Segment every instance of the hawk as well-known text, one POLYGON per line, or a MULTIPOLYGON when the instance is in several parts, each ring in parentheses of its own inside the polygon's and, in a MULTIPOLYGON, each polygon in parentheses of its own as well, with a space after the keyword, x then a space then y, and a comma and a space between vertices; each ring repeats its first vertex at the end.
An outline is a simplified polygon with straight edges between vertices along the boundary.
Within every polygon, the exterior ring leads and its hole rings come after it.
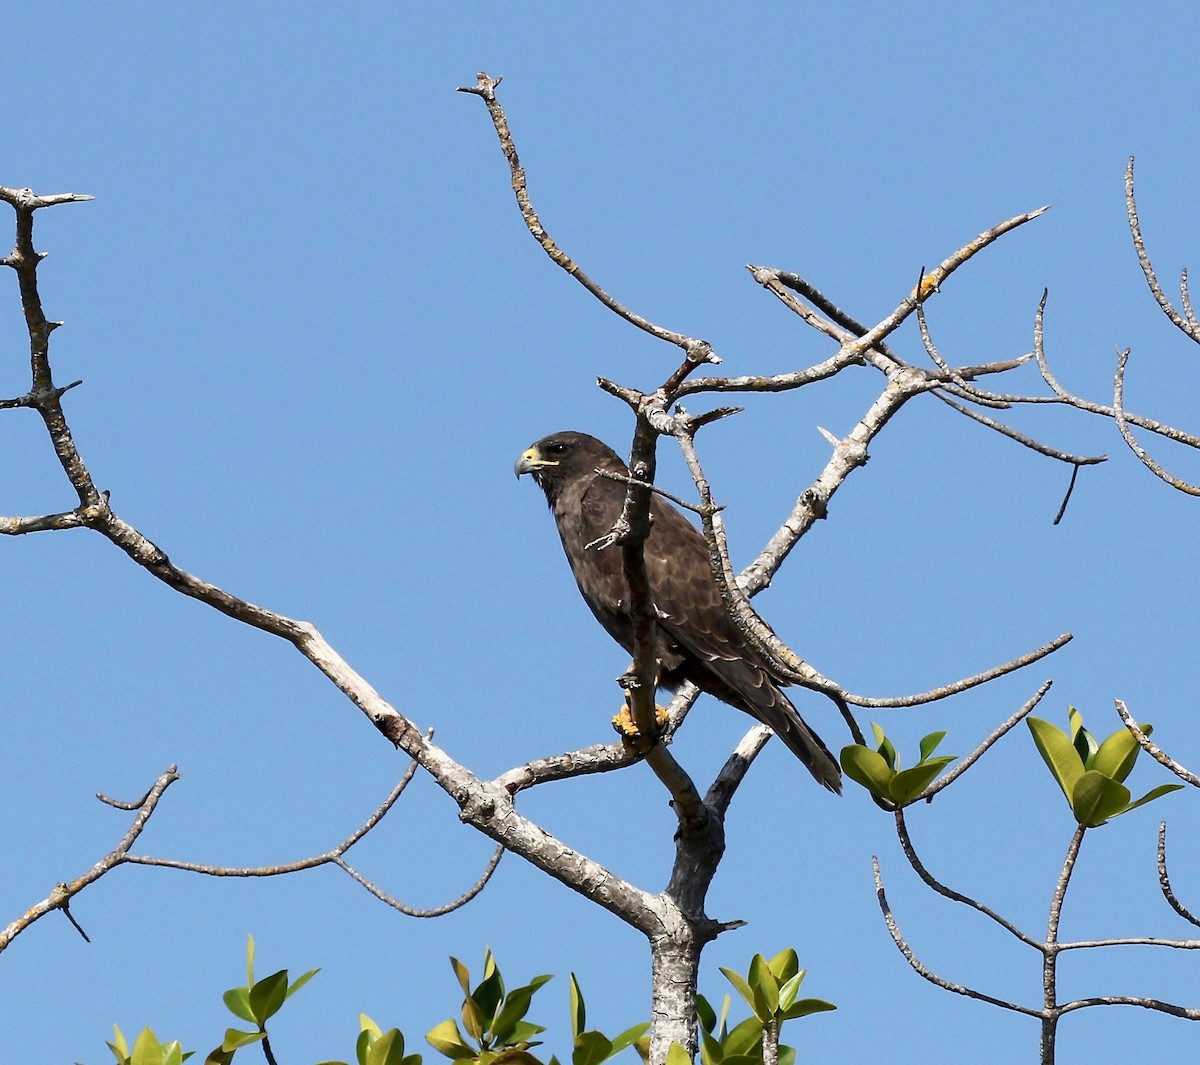
MULTIPOLYGON (((655 493, 650 501, 651 530, 644 544, 644 556, 657 619, 656 641, 660 665, 659 686, 674 692, 687 681, 771 728, 823 786, 840 793, 841 775, 835 759, 780 689, 789 682, 753 649, 729 617, 710 566, 707 544, 698 529, 677 509, 655 493)), ((628 477, 627 466, 611 448, 592 436, 567 430, 543 438, 523 452, 515 464, 516 476, 531 474, 548 499, 569 565, 585 602, 605 630, 631 655, 635 647, 621 552, 586 547, 608 534, 620 516, 628 486, 596 472, 599 468, 628 477)))

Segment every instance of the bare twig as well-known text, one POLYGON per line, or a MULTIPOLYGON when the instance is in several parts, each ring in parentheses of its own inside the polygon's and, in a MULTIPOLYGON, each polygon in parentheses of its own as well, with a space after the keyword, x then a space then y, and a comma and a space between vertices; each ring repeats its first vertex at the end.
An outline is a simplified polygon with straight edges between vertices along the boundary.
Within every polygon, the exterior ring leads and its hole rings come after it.
POLYGON ((1170 757, 1146 735, 1129 712, 1125 703, 1118 699, 1115 703, 1116 709, 1125 726, 1141 747, 1154 759, 1191 785, 1200 787, 1200 777, 1170 757))
POLYGON ((662 327, 629 310, 611 296, 579 268, 577 264, 558 247, 544 227, 529 198, 525 172, 521 165, 504 111, 496 97, 495 90, 503 78, 492 78, 480 71, 475 86, 460 87, 458 91, 478 96, 484 101, 494 125, 499 142, 510 168, 512 187, 527 228, 553 262, 572 276, 606 307, 627 321, 653 336, 682 348, 692 363, 720 363, 720 359, 707 342, 662 327))
POLYGON ((1020 657, 977 674, 925 692, 909 696, 890 698, 871 698, 849 694, 845 698, 853 705, 872 709, 883 708, 898 708, 922 705, 955 695, 1027 666, 1058 650, 1073 639, 1072 633, 1064 633, 1041 647, 1020 657))
POLYGON ((919 798, 929 801, 938 793, 960 776, 1003 736, 1035 709, 1052 685, 1052 681, 1047 679, 1027 702, 989 735, 974 751, 954 765, 951 770, 939 778, 925 790, 919 798))
POLYGON ((917 854, 911 840, 902 808, 897 808, 894 812, 895 825, 898 838, 905 856, 914 870, 925 884, 940 895, 977 911, 1001 926, 1019 941, 1040 951, 1043 943, 1021 930, 1001 915, 984 904, 943 884, 931 875, 917 854))
MULTIPOLYGON (((129 864, 173 869, 216 877, 257 878, 285 875, 330 864, 338 866, 377 898, 401 912, 414 917, 436 917, 460 908, 476 896, 488 882, 504 851, 504 846, 498 846, 480 877, 473 886, 452 902, 430 909, 418 909, 400 902, 359 873, 346 862, 345 854, 372 830, 394 806, 415 774, 419 762, 412 760, 390 793, 364 823, 339 844, 324 853, 295 861, 264 866, 232 867, 150 856, 126 854, 123 860, 129 864)), ((97 796, 112 805, 119 805, 103 796, 97 796)))
POLYGON ((927 981, 945 990, 1031 1017, 1043 1018, 1043 1011, 1035 1009, 989 995, 959 984, 953 983, 939 976, 920 962, 902 934, 886 898, 878 858, 872 857, 877 899, 889 931, 898 949, 912 968, 927 981))
POLYGON ((1161 892, 1168 903, 1177 914, 1193 925, 1200 926, 1200 918, 1190 912, 1178 899, 1173 890, 1168 873, 1166 854, 1166 821, 1160 822, 1157 846, 1157 867, 1161 892))
POLYGON ((1158 477, 1178 490, 1193 496, 1200 496, 1200 488, 1172 475, 1149 455, 1133 436, 1128 426, 1128 419, 1123 407, 1124 375, 1130 351, 1127 347, 1119 354, 1117 368, 1114 379, 1114 399, 1113 403, 1114 419, 1124 441, 1142 463, 1158 477))
POLYGON ((84 889, 127 860, 129 849, 140 835, 167 788, 179 778, 176 765, 162 773, 139 803, 119 804, 104 798, 108 803, 124 810, 136 809, 137 813, 129 829, 114 848, 85 872, 68 883, 59 883, 46 899, 34 905, 0 932, 0 951, 4 950, 23 931, 49 912, 62 909, 86 941, 87 936, 67 910, 70 901, 84 889))
POLYGON ((1200 343, 1200 327, 1190 309, 1190 297, 1188 293, 1186 271, 1182 275, 1181 291, 1186 313, 1182 316, 1166 297, 1158 280, 1145 247, 1137 211, 1134 190, 1134 158, 1130 156, 1125 173, 1125 192, 1128 222, 1136 254, 1150 290, 1163 312, 1179 330, 1194 341, 1200 343))

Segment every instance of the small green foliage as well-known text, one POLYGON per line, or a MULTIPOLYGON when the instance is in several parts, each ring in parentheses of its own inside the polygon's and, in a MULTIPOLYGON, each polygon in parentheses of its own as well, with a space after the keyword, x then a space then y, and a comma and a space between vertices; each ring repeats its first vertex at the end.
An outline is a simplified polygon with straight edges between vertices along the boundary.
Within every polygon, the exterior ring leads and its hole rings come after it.
POLYGON ((422 1057, 418 1054, 405 1055, 404 1037, 398 1029, 394 1028, 384 1032, 377 1023, 364 1014, 360 1014, 360 1033, 356 1043, 356 1058, 358 1065, 421 1065, 422 1057))
POLYGON ((947 733, 940 731, 926 735, 920 742, 920 759, 915 765, 907 769, 900 769, 898 753, 880 726, 873 723, 872 727, 877 745, 876 749, 857 744, 845 746, 841 753, 841 765, 847 776, 869 790, 874 796, 896 806, 908 805, 919 798, 947 765, 954 761, 955 755, 934 756, 934 752, 947 733))
POLYGON ((221 1044, 208 1055, 204 1065, 229 1065, 238 1049, 263 1041, 267 1037, 266 1022, 277 1013, 285 1001, 309 981, 319 970, 309 970, 294 981, 289 981, 287 970, 281 970, 256 982, 254 975, 255 944, 252 936, 248 936, 246 959, 247 982, 245 986, 229 989, 222 996, 223 1002, 235 1017, 254 1026, 253 1030, 227 1029, 221 1044))
POLYGON ((178 1040, 162 1044, 149 1027, 144 1028, 137 1038, 131 1051, 120 1028, 114 1024, 114 1041, 106 1043, 116 1058, 117 1065, 182 1065, 183 1061, 192 1056, 192 1052, 184 1052, 178 1040))
MULTIPOLYGON (((771 1027, 776 1034, 784 1021, 837 1009, 832 1003, 812 998, 798 999, 798 991, 807 972, 799 968, 796 952, 789 947, 769 960, 757 954, 751 960, 746 976, 725 968, 720 969, 752 1011, 753 1015, 729 1030, 727 1023, 730 1001, 727 995, 719 1018, 704 996, 697 996, 697 1017, 700 1029, 700 1057, 703 1065, 762 1065, 764 1031, 771 1027)), ((795 1049, 781 1044, 778 1048, 778 1065, 793 1065, 795 1049)))
POLYGON ((445 1020, 427 1033, 427 1041, 442 1055, 456 1061, 470 1061, 486 1065, 503 1058, 503 1065, 530 1065, 537 1060, 527 1053, 530 1047, 538 1045, 532 1038, 546 1029, 525 1020, 534 994, 551 979, 550 975, 537 976, 528 984, 507 993, 500 971, 490 950, 485 950, 483 979, 472 990, 470 972, 457 958, 451 958, 451 965, 464 996, 460 1013, 466 1037, 453 1018, 445 1020))
MULTIPOLYGON (((1098 827, 1113 818, 1181 788, 1182 784, 1166 784, 1156 787, 1136 801, 1131 801, 1131 793, 1124 785, 1141 749, 1131 733, 1125 728, 1119 729, 1100 743, 1084 728, 1082 715, 1073 706, 1068 712, 1070 735, 1045 720, 1029 717, 1027 723, 1039 752, 1065 796, 1078 823, 1085 827, 1098 827)), ((1141 731, 1148 735, 1153 731, 1151 725, 1138 723, 1141 731)))

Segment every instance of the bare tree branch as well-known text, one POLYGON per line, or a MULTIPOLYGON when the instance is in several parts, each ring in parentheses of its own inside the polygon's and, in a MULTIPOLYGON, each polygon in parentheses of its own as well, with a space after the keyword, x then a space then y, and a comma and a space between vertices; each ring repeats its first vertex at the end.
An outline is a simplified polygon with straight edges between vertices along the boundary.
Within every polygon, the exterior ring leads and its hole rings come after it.
POLYGON ((903 852, 913 869, 925 884, 940 895, 977 911, 1001 926, 1019 941, 1040 951, 1043 945, 1040 941, 1022 931, 996 911, 972 898, 944 885, 930 874, 917 854, 911 840, 902 808, 897 808, 894 812, 895 826, 903 852))
POLYGON ((989 735, 978 747, 967 756, 959 761, 951 770, 936 780, 919 798, 928 802, 938 793, 960 776, 1003 736, 1035 709, 1052 685, 1052 681, 1047 679, 1027 702, 989 735))
POLYGON ((1200 488, 1170 474, 1145 451, 1133 436, 1128 427, 1128 419, 1123 406, 1124 376, 1130 350, 1127 348, 1119 354, 1117 368, 1114 379, 1114 399, 1113 403, 1114 419, 1124 441, 1142 463, 1158 477, 1178 490, 1193 496, 1200 496, 1200 488))
POLYGON ((576 263, 559 248, 545 229, 529 198, 525 173, 521 166, 504 110, 496 98, 495 90, 503 78, 490 78, 485 72, 479 72, 475 86, 460 87, 458 91, 479 96, 484 101, 494 125, 501 148, 509 164, 512 187, 527 228, 553 262, 572 276, 606 307, 627 321, 658 339, 666 341, 682 348, 692 363, 720 363, 720 359, 707 342, 659 326, 624 307, 581 270, 576 263))
MULTIPOLYGON (((44 419, 54 450, 81 503, 74 511, 80 523, 102 534, 140 566, 173 589, 206 604, 236 620, 289 641, 359 708, 383 735, 421 764, 459 807, 461 819, 646 934, 658 935, 675 905, 671 897, 644 892, 565 844, 516 812, 508 789, 482 781, 425 737, 337 653, 311 623, 292 619, 237 597, 175 565, 161 549, 113 512, 106 493, 99 492, 73 441, 61 403, 63 391, 54 387, 48 352, 49 335, 55 327, 44 315, 35 272, 43 255, 33 249, 32 212, 45 206, 85 198, 80 196, 38 197, 25 190, 0 190, 0 198, 13 204, 17 217, 17 242, 13 253, 1 261, 17 273, 30 340, 33 381, 30 403, 44 419)), ((8 519, 0 527, 38 532, 54 523, 41 520, 8 519)))
POLYGON ((1041 647, 1020 657, 977 674, 925 692, 909 696, 890 698, 871 698, 850 694, 845 695, 847 700, 853 705, 871 709, 911 707, 937 701, 973 688, 1034 663, 1063 647, 1073 639, 1072 633, 1064 633, 1041 647))
POLYGON ((1008 1010, 1041 1019, 1045 1014, 1041 1011, 999 998, 944 979, 921 963, 903 936, 887 900, 877 857, 872 857, 877 899, 889 931, 898 949, 912 968, 927 981, 945 990, 1008 1010))
POLYGON ((1161 892, 1168 903, 1177 914, 1193 925, 1200 926, 1200 918, 1190 912, 1178 899, 1173 890, 1168 872, 1166 856, 1166 821, 1160 822, 1157 846, 1157 867, 1161 892))
POLYGON ((1179 313, 1164 294, 1146 250, 1137 211, 1134 188, 1134 156, 1128 160, 1125 176, 1125 192, 1128 222, 1135 250, 1149 288, 1155 299, 1164 313, 1178 329, 1195 342, 1200 343, 1200 324, 1191 312, 1186 271, 1182 275, 1181 292, 1186 312, 1185 316, 1179 313))

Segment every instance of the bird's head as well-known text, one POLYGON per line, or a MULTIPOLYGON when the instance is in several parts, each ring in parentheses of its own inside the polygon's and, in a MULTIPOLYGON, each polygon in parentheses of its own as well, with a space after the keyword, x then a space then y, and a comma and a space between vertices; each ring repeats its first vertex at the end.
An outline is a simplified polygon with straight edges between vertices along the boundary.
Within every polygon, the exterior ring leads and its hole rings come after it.
POLYGON ((552 503, 563 486, 581 477, 590 478, 596 468, 605 468, 620 472, 625 472, 625 465, 613 450, 593 436, 573 431, 562 431, 545 437, 533 444, 521 454, 514 467, 517 478, 529 473, 546 494, 548 500, 552 503))

